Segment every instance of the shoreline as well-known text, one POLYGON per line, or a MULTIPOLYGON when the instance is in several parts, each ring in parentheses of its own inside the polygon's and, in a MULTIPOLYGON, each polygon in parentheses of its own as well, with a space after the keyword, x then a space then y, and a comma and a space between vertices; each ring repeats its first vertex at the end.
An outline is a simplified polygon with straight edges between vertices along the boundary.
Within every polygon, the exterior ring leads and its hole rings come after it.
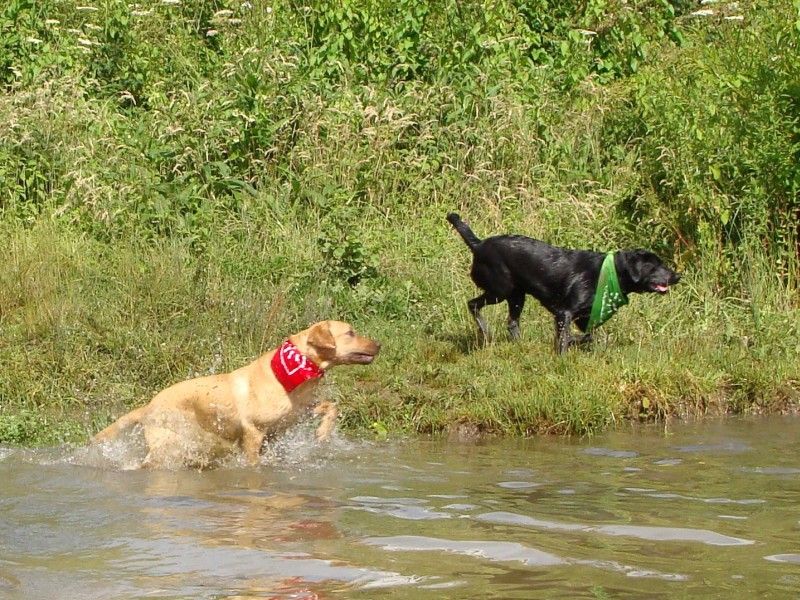
MULTIPOLYGON (((678 288, 667 297, 637 299, 602 329, 590 350, 572 350, 559 357, 552 350, 550 314, 533 302, 524 311, 522 341, 510 342, 504 334, 504 308, 486 311, 496 336, 487 346, 479 345, 465 306, 451 305, 448 320, 424 327, 413 321, 351 318, 357 329, 383 342, 382 353, 372 365, 338 369, 329 376, 322 395, 338 403, 340 432, 377 438, 424 434, 472 438, 484 436, 591 435, 627 422, 657 422, 708 415, 795 414, 800 410, 800 371, 789 336, 777 337, 770 333, 785 326, 785 318, 800 320, 800 311, 784 314, 762 310, 762 335, 753 337, 752 328, 744 319, 736 344, 728 331, 727 341, 713 320, 678 331, 667 325, 695 312, 687 298, 695 276, 690 272, 686 289, 678 288)), ((96 297, 95 307, 103 303, 108 311, 88 319, 67 320, 38 339, 18 336, 19 344, 0 347, 5 369, 0 370, 0 379, 16 383, 23 392, 0 410, 0 443, 35 445, 84 440, 124 412, 145 403, 159 390, 182 379, 236 368, 280 340, 302 317, 276 313, 282 302, 252 314, 246 304, 235 314, 229 312, 233 304, 217 303, 218 311, 187 310, 181 326, 163 329, 158 309, 149 304, 147 320, 120 321, 115 307, 96 297), (248 334, 223 324, 247 322, 248 334), (103 318, 110 319, 113 326, 100 327, 103 318)), ((727 308, 727 317, 743 316, 741 308, 727 308)), ((78 305, 75 314, 93 314, 89 307, 78 305)), ((40 314, 52 316, 52 305, 40 314)))

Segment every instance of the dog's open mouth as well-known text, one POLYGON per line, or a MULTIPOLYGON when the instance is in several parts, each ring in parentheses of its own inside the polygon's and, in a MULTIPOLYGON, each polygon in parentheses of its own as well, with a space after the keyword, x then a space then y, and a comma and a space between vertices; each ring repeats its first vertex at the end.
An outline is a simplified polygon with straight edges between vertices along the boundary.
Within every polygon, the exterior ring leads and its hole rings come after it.
POLYGON ((359 352, 348 353, 347 358, 348 362, 355 364, 370 364, 374 360, 375 356, 374 354, 371 354, 359 352))
POLYGON ((662 294, 667 293, 669 289, 669 285, 665 284, 653 284, 652 286, 652 290, 657 293, 662 294))

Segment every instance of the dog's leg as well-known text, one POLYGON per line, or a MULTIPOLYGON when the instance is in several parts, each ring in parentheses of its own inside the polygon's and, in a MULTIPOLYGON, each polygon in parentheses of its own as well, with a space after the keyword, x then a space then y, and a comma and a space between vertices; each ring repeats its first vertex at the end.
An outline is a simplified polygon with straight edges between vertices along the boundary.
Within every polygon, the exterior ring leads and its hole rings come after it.
POLYGON ((253 425, 248 423, 244 423, 242 433, 241 446, 246 459, 250 465, 254 465, 258 464, 265 435, 253 425))
POLYGON ((146 425, 144 429, 144 437, 148 451, 141 465, 142 468, 152 469, 169 468, 176 468, 184 466, 187 461, 186 451, 180 436, 168 427, 156 425, 146 425))
POLYGON ((95 435, 92 440, 94 442, 102 442, 109 441, 118 437, 123 432, 129 429, 141 421, 147 412, 148 406, 146 405, 124 415, 100 432, 95 435))
MULTIPOLYGON (((590 331, 578 336, 574 336, 570 344, 583 348, 591 344, 593 337, 590 331)), ((587 329, 589 319, 586 315, 574 320, 574 322, 580 331, 585 332, 587 329)))
POLYGON ((509 312, 507 325, 509 334, 512 340, 516 340, 520 338, 519 320, 525 301, 525 296, 524 292, 520 294, 515 294, 508 298, 507 300, 509 312))
POLYGON ((321 401, 314 409, 313 414, 316 416, 322 415, 322 419, 320 424, 316 431, 316 437, 317 441, 324 441, 328 440, 333 429, 338 415, 338 410, 332 402, 326 401, 321 401))
POLYGON ((565 352, 573 342, 573 338, 570 331, 572 320, 572 315, 567 311, 561 311, 555 314, 555 349, 558 354, 561 354, 565 352))
POLYGON ((483 341, 487 341, 489 336, 489 330, 487 325, 480 312, 483 307, 487 305, 499 303, 502 299, 495 296, 491 296, 485 293, 468 302, 468 307, 479 328, 483 341))

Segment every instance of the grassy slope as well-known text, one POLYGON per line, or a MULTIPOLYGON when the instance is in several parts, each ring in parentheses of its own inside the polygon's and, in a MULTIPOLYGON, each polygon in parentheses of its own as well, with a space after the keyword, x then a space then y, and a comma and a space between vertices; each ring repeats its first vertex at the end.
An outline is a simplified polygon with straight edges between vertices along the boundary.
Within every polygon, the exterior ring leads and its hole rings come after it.
MULTIPOLYGON (((474 291, 467 277, 468 254, 443 221, 420 224, 440 232, 425 240, 430 256, 421 256, 411 236, 399 245, 390 229, 381 263, 396 264, 411 296, 404 301, 407 315, 380 315, 381 298, 363 290, 358 304, 327 284, 307 285, 304 294, 292 292, 292 278, 273 283, 260 278, 261 267, 239 262, 240 256, 281 246, 256 229, 236 237, 243 251, 228 238, 211 247, 202 268, 182 244, 163 243, 147 248, 103 245, 47 226, 11 235, 11 262, 2 270, 4 318, 2 389, 7 402, 0 431, 7 441, 25 442, 79 439, 167 384, 190 376, 234 368, 278 343, 285 334, 319 318, 342 317, 384 342, 384 351, 374 365, 333 371, 330 392, 339 400, 346 429, 381 432, 438 432, 455 423, 471 423, 483 430, 519 435, 541 432, 588 433, 631 417, 650 419, 686 415, 793 410, 798 404, 799 313, 789 297, 766 298, 758 269, 747 297, 722 298, 695 268, 668 297, 638 296, 601 331, 593 350, 556 357, 552 351, 552 322, 534 301, 524 310, 522 343, 506 342, 503 308, 487 309, 497 336, 493 344, 479 348, 464 302, 474 291), (225 271, 231 260, 237 276, 225 271)), ((307 265, 320 258, 312 243, 315 227, 293 228, 291 255, 307 265)))
MULTIPOLYGON (((166 39, 175 49, 165 75, 152 76, 143 87, 149 106, 121 108, 118 96, 97 94, 94 81, 80 69, 0 96, 0 175, 5 175, 0 241, 0 371, 0 442, 39 443, 81 439, 172 381, 235 368, 315 319, 341 317, 384 342, 384 352, 373 366, 333 372, 330 391, 339 401, 347 429, 380 433, 443 431, 457 422, 508 434, 591 432, 628 418, 795 409, 798 405, 800 334, 796 263, 741 225, 736 241, 716 233, 721 223, 765 219, 755 200, 786 201, 771 189, 773 174, 792 164, 793 138, 782 133, 792 121, 781 95, 755 77, 760 59, 774 51, 757 27, 787 9, 784 5, 749 22, 754 38, 733 31, 719 40, 700 27, 685 48, 658 47, 658 58, 632 78, 600 84, 592 78, 565 93, 548 73, 520 84, 497 70, 478 74, 468 86, 441 79, 396 87, 347 84, 325 91, 297 76, 293 57, 281 55, 280 33, 263 26, 267 14, 252 16, 220 62, 201 63, 197 42, 168 20, 133 31, 166 39), (495 343, 478 348, 465 303, 476 292, 468 278, 469 253, 443 218, 453 208, 462 212, 480 236, 508 230, 559 244, 602 249, 643 244, 671 257, 686 277, 668 297, 639 296, 603 329, 592 351, 552 354, 552 322, 532 300, 523 312, 523 342, 506 342, 503 308, 487 309, 496 332, 495 343), (744 64, 731 63, 743 46, 763 38, 744 64), (242 52, 253 37, 274 43, 242 52), (723 65, 742 91, 717 75, 723 65), (743 125, 719 114, 741 114, 748 106, 743 125)), ((773 61, 775 73, 796 72, 797 65, 773 61)))

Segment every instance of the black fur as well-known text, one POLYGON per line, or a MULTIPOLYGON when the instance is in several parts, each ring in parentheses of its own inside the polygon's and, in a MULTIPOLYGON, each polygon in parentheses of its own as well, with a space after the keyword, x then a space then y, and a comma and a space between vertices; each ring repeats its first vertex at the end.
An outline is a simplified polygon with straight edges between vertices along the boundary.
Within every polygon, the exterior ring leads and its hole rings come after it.
MULTIPOLYGON (((527 293, 537 299, 555 318, 555 344, 557 352, 562 353, 571 345, 585 343, 591 341, 591 332, 586 331, 601 267, 605 254, 599 252, 559 248, 531 238, 519 235, 499 235, 480 240, 456 213, 449 213, 447 219, 459 233, 473 254, 471 273, 472 281, 485 292, 467 303, 484 337, 488 337, 488 328, 480 313, 484 306, 504 301, 508 303, 508 330, 513 339, 519 338, 519 320, 527 293), (573 321, 584 334, 575 338, 570 331, 573 321)), ((624 294, 651 292, 666 293, 669 286, 678 283, 680 275, 666 267, 656 255, 646 250, 636 249, 615 252, 614 260, 620 286, 624 294)))

